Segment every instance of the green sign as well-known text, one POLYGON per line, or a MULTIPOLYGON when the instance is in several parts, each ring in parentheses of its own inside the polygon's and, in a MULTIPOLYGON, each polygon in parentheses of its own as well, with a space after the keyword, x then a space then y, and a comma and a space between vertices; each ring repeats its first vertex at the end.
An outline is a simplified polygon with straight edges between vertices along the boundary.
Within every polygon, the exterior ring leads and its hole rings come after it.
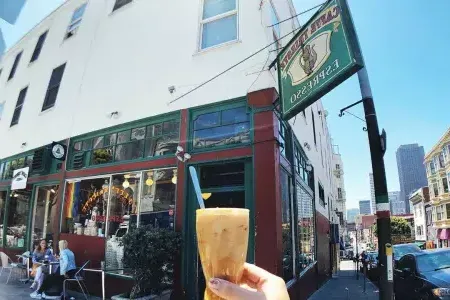
POLYGON ((345 0, 330 0, 307 22, 280 53, 277 60, 281 100, 281 108, 284 119, 288 119, 302 111, 363 67, 363 63, 356 35, 348 8, 345 0))

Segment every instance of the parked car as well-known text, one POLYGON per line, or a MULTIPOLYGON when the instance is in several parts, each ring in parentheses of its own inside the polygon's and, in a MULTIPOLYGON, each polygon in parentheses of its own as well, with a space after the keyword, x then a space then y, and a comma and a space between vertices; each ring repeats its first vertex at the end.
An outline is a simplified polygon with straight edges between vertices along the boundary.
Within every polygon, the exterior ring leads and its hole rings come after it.
POLYGON ((393 251, 394 267, 402 257, 407 254, 412 253, 421 253, 422 250, 415 244, 413 243, 409 243, 405 244, 401 244, 393 245, 393 251))
POLYGON ((403 300, 443 299, 450 299, 450 249, 443 249, 427 250, 419 252, 415 252, 404 255, 398 262, 397 268, 394 271, 394 289, 396 300, 403 300))

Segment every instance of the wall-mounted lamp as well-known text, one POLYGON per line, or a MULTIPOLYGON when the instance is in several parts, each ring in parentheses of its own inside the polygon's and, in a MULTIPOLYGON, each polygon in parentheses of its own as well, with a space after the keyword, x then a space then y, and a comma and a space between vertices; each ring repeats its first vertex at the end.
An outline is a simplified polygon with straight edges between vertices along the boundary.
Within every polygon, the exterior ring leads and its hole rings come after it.
POLYGON ((306 170, 309 172, 311 172, 313 168, 312 167, 311 161, 308 160, 306 163, 306 170))
POLYGON ((309 151, 311 150, 311 148, 308 142, 306 142, 302 145, 309 151))

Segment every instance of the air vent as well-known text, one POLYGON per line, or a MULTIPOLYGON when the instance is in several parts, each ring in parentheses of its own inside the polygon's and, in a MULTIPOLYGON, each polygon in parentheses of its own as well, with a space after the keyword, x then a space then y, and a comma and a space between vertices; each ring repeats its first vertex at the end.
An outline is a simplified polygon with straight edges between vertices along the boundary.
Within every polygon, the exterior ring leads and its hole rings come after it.
POLYGON ((46 148, 42 148, 35 150, 33 158, 31 174, 44 174, 48 164, 47 163, 48 159, 47 154, 47 149, 46 148))
POLYGON ((84 167, 84 152, 78 152, 80 153, 75 153, 73 159, 73 169, 80 169, 84 167))

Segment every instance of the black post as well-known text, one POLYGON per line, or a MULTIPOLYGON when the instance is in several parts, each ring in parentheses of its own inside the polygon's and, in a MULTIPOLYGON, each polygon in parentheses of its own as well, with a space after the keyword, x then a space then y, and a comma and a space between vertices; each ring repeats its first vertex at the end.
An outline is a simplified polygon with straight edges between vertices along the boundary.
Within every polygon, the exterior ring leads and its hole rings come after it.
POLYGON ((387 275, 387 261, 385 245, 391 243, 390 222, 390 210, 387 187, 384 160, 384 152, 379 131, 377 118, 367 72, 365 67, 358 72, 358 77, 362 95, 368 136, 371 156, 377 212, 377 227, 379 246, 380 278, 380 287, 379 300, 393 300, 393 281, 387 275))
POLYGON ((356 224, 355 223, 356 228, 356 232, 355 236, 356 240, 356 255, 355 253, 356 257, 356 279, 359 280, 359 260, 358 243, 358 228, 356 224))

